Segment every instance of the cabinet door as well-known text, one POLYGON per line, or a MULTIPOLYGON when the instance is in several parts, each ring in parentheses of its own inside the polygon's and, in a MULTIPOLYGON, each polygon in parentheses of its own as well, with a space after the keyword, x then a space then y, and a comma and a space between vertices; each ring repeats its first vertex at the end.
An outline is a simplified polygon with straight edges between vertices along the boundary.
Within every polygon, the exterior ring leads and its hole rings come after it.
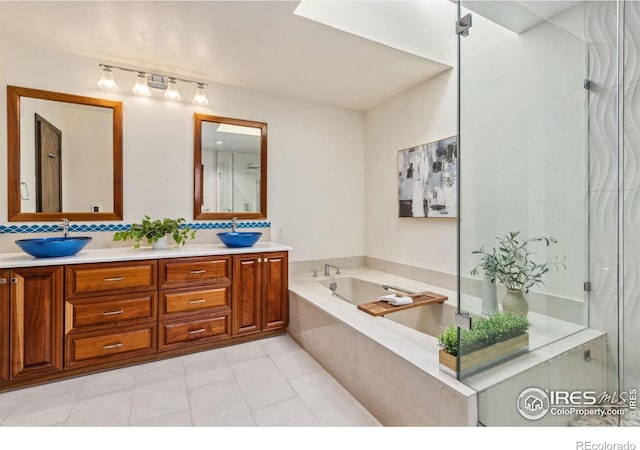
POLYGON ((12 270, 10 274, 11 281, 10 288, 11 304, 10 308, 11 324, 11 375, 13 379, 54 372, 62 369, 63 304, 63 267, 32 267, 12 270))
POLYGON ((262 318, 262 329, 265 330, 286 327, 288 315, 288 265, 286 252, 278 252, 264 254, 263 262, 264 272, 264 288, 262 318))
POLYGON ((262 259, 260 254, 249 254, 245 255, 236 255, 233 259, 233 280, 232 284, 233 298, 232 317, 233 315, 233 335, 241 335, 260 331, 261 321, 260 313, 261 311, 261 296, 262 292, 261 275, 261 261, 262 259))
POLYGON ((4 270, 0 270, 0 383, 9 380, 9 323, 10 319, 9 312, 9 284, 10 276, 9 271, 4 270))

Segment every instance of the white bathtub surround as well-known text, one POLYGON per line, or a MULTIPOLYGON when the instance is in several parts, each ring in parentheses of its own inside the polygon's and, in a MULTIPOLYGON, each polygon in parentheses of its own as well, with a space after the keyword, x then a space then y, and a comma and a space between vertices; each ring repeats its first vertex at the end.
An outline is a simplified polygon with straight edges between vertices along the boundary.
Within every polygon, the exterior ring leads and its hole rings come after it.
POLYGON ((365 257, 361 256, 350 257, 332 258, 312 260, 300 261, 294 261, 290 262, 290 274, 313 274, 315 270, 321 276, 324 272, 324 264, 330 264, 341 268, 354 267, 363 267, 365 257))
MULTIPOLYGON (((452 324, 457 300, 456 292, 418 281, 366 268, 344 268, 341 275, 313 277, 310 273, 296 274, 290 281, 290 315, 289 334, 319 362, 385 425, 476 425, 479 401, 475 391, 485 391, 494 386, 500 386, 511 378, 522 373, 526 380, 538 370, 537 366, 604 334, 594 330, 584 330, 583 326, 530 311, 529 348, 533 351, 478 375, 472 388, 439 370, 437 336, 444 327, 452 324), (334 282, 338 284, 337 292, 343 297, 368 297, 373 300, 383 293, 382 284, 396 286, 414 291, 432 291, 450 297, 446 302, 389 314, 385 317, 375 317, 358 310, 356 305, 331 295, 329 285, 334 282)), ((463 296, 463 301, 473 315, 481 315, 482 301, 478 297, 463 296)))
POLYGON ((381 271, 386 273, 393 274, 423 282, 429 284, 442 287, 451 290, 455 290, 457 283, 456 274, 434 270, 373 257, 364 256, 364 265, 365 267, 381 271))
MULTIPOLYGON (((305 275, 290 280, 290 315, 289 334, 322 365, 384 425, 425 426, 445 425, 474 426, 477 421, 475 391, 438 370, 437 339, 381 317, 376 318, 356 309, 354 305, 330 296, 329 290, 310 275, 305 275)), ((364 268, 347 268, 344 275, 420 291, 437 289, 437 287, 364 268)), ((445 296, 453 293, 440 290, 445 296)), ((327 280, 331 277, 318 277, 327 280)))

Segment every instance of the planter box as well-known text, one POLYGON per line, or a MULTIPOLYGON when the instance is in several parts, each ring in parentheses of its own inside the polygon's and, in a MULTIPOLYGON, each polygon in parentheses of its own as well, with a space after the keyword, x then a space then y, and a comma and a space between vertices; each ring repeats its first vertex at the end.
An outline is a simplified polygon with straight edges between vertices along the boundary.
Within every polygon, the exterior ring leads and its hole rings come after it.
MULTIPOLYGON (((529 347, 529 336, 527 332, 523 334, 512 338, 461 356, 461 376, 467 376, 489 368, 527 352, 529 347)), ((439 355, 440 369, 454 376, 457 376, 457 357, 440 350, 439 355)))

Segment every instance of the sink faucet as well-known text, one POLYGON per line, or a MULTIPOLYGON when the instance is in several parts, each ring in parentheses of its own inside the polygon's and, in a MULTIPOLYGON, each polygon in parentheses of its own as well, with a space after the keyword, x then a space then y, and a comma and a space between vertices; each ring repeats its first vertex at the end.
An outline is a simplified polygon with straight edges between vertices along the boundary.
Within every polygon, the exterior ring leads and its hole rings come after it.
POLYGON ((62 224, 60 226, 62 229, 64 238, 68 237, 68 235, 70 224, 68 219, 67 218, 63 218, 62 220, 62 224))
POLYGON ((329 276, 330 274, 330 268, 332 268, 336 269, 336 274, 340 274, 341 273, 339 267, 329 264, 325 264, 324 274, 325 276, 329 276))
POLYGON ((238 217, 234 217, 230 220, 232 221, 232 225, 231 226, 232 232, 236 232, 237 222, 238 217))

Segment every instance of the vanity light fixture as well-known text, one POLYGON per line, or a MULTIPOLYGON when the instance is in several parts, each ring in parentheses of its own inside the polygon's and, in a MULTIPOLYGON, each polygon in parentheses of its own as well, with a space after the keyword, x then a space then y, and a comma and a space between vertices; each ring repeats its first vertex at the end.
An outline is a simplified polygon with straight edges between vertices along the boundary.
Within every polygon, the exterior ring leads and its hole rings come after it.
POLYGON ((108 90, 117 91, 118 89, 113 76, 112 67, 104 65, 100 65, 102 68, 102 74, 100 79, 98 82, 98 86, 103 89, 108 90))
POLYGON ((170 78, 168 81, 168 85, 164 95, 164 99, 178 101, 182 98, 181 97, 177 89, 176 82, 175 78, 170 78))
POLYGON ((193 99, 193 103, 195 104, 202 105, 206 105, 208 104, 208 100, 206 96, 205 89, 205 85, 202 83, 198 83, 198 84, 195 95, 193 99))
POLYGON ((132 90, 134 94, 144 96, 151 96, 151 91, 150 91, 146 74, 142 72, 139 72, 136 79, 136 82, 132 90))
POLYGON ((151 88, 165 90, 164 99, 178 101, 182 98, 178 90, 177 81, 196 85, 196 92, 192 103, 199 105, 207 105, 208 101, 206 94, 206 83, 138 70, 115 66, 111 65, 99 64, 102 69, 102 75, 98 83, 99 88, 116 91, 118 89, 113 76, 113 71, 116 70, 137 73, 136 82, 132 89, 134 94, 145 96, 151 96, 151 88))

